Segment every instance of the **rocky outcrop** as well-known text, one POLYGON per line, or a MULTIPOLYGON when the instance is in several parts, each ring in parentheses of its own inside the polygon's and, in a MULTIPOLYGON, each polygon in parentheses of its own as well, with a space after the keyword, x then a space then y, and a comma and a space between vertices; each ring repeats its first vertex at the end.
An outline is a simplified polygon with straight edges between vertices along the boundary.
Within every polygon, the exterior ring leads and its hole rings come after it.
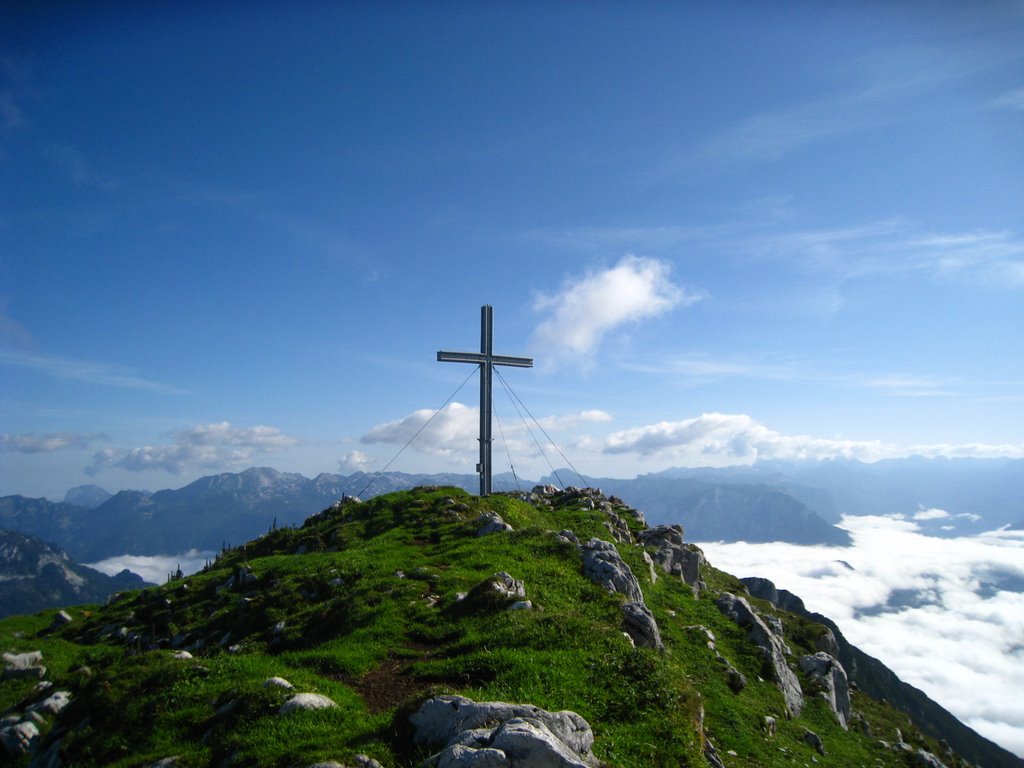
POLYGON ((684 543, 684 532, 681 525, 661 525, 641 531, 638 538, 641 544, 653 551, 652 556, 654 560, 666 574, 677 576, 696 591, 701 586, 700 568, 706 561, 703 554, 699 548, 684 543))
POLYGON ((472 587, 460 604, 468 609, 487 610, 506 608, 524 601, 526 594, 524 583, 520 580, 516 579, 506 572, 502 571, 491 576, 472 587))
POLYGON ((741 627, 747 630, 748 638, 761 649, 769 675, 777 684, 783 695, 787 712, 790 717, 797 717, 802 710, 804 701, 802 692, 798 679, 785 660, 790 651, 781 638, 773 632, 762 618, 758 615, 744 598, 725 592, 715 602, 720 611, 741 627))
POLYGON ((594 739, 592 731, 586 720, 574 712, 549 712, 534 706, 501 702, 476 702, 463 696, 447 695, 429 698, 409 717, 415 744, 441 749, 422 764, 426 768, 458 768, 472 766, 476 768, 513 768, 517 766, 535 766, 539 768, 593 768, 598 764, 591 751, 594 739))
POLYGON ((630 602, 622 605, 624 619, 623 624, 623 629, 632 640, 636 647, 651 648, 660 651, 665 650, 658 627, 653 615, 647 606, 641 602, 630 602))
POLYGON ((629 567, 622 559, 614 544, 592 537, 581 548, 584 574, 593 582, 612 592, 624 595, 628 602, 643 602, 644 598, 638 580, 629 567))
POLYGON ((813 688, 822 693, 825 697, 844 730, 848 728, 851 715, 849 688, 846 672, 837 659, 825 652, 819 652, 815 654, 803 656, 799 661, 799 668, 811 679, 813 688))

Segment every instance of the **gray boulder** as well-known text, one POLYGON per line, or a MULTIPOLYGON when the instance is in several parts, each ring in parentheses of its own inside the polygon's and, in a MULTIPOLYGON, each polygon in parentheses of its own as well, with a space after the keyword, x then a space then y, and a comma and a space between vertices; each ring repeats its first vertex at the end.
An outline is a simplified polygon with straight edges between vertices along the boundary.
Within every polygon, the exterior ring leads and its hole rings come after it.
POLYGON ((43 656, 41 651, 31 651, 17 654, 8 652, 3 653, 2 658, 4 665, 4 679, 26 677, 42 679, 46 673, 46 667, 42 665, 43 656))
POLYGON ((512 526, 507 523, 495 512, 487 512, 479 517, 475 522, 479 527, 475 535, 479 537, 496 533, 513 531, 512 526))
POLYGON ((685 544, 682 525, 661 525, 641 531, 639 535, 640 544, 653 550, 653 558, 666 574, 678 576, 684 582, 696 590, 701 583, 700 569, 706 562, 703 554, 699 548, 685 544))
POLYGON ((825 755, 825 750, 823 742, 819 735, 812 731, 804 727, 803 736, 803 740, 817 751, 820 755, 825 755))
POLYGON ((491 741, 490 749, 502 752, 509 758, 511 766, 522 765, 534 768, 590 768, 590 764, 548 729, 542 720, 534 718, 513 718, 503 722, 495 731, 491 741))
POLYGON ((643 602, 630 602, 622 605, 622 609, 624 618, 623 629, 633 641, 635 646, 650 648, 660 651, 664 651, 664 647, 657 624, 652 613, 643 602))
POLYGON ((0 743, 8 754, 15 755, 24 755, 33 749, 39 738, 39 731, 35 723, 31 721, 21 721, 0 728, 0 743))
POLYGON ((311 693, 300 693, 291 697, 283 704, 279 710, 279 714, 284 715, 299 711, 317 710, 322 709, 333 708, 338 705, 328 697, 321 694, 311 693))
POLYGON ((629 567, 622 559, 614 544, 592 537, 581 548, 584 574, 593 582, 614 593, 619 593, 625 596, 628 602, 645 602, 638 580, 629 567))
POLYGON ((799 681, 786 662, 786 656, 789 652, 781 638, 776 635, 745 600, 725 591, 715 602, 720 611, 742 628, 747 630, 748 639, 755 643, 762 651, 771 677, 782 691, 788 716, 797 718, 802 710, 804 701, 799 681))
POLYGON ((525 584, 520 580, 516 579, 506 572, 502 571, 487 578, 472 587, 462 602, 478 608, 489 608, 506 607, 510 604, 523 600, 526 596, 525 584))
POLYGON ((823 693, 843 729, 847 729, 851 716, 851 709, 849 687, 846 672, 838 660, 825 652, 819 652, 815 654, 803 656, 799 661, 799 668, 811 678, 815 688, 823 693))
POLYGON ((947 768, 947 766, 937 757, 934 754, 923 749, 918 749, 915 755, 915 762, 923 768, 947 768))
MULTIPOLYGON (((550 712, 535 706, 502 702, 476 702, 460 695, 444 695, 427 699, 408 719, 414 729, 414 743, 445 748, 455 743, 473 749, 495 748, 493 743, 501 723, 519 718, 538 722, 559 742, 586 765, 590 765, 592 761, 593 732, 585 719, 576 713, 568 711, 550 712)), ((497 756, 490 755, 478 759, 491 759, 497 756)), ((440 762, 430 764, 441 766, 440 762)))

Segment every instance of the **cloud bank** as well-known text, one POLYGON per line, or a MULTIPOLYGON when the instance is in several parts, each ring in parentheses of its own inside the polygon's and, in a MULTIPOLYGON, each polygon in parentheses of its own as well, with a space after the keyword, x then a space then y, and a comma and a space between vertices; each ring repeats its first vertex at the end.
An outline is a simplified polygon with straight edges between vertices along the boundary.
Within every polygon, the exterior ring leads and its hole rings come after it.
POLYGON ((161 470, 178 475, 190 470, 217 470, 250 466, 257 457, 299 444, 298 439, 282 434, 279 429, 269 426, 237 427, 224 421, 169 433, 175 442, 165 445, 140 447, 127 450, 105 449, 98 451, 85 471, 93 477, 109 467, 131 471, 161 470))
POLYGON ((707 413, 695 418, 661 422, 614 432, 607 436, 601 451, 606 454, 636 454, 643 457, 652 456, 685 464, 736 464, 751 463, 757 460, 852 459, 867 462, 914 455, 929 457, 1024 457, 1024 444, 991 445, 987 444, 930 444, 899 446, 881 441, 820 438, 806 435, 787 435, 772 429, 743 414, 707 413))
POLYGON ((207 560, 213 560, 217 552, 193 549, 178 555, 141 556, 127 555, 108 558, 98 562, 86 564, 91 568, 112 576, 127 569, 141 576, 145 581, 156 584, 165 584, 168 575, 175 572, 179 566, 185 575, 196 573, 204 567, 207 560))
POLYGON ((35 453, 49 453, 60 450, 88 448, 93 442, 108 440, 108 436, 102 433, 81 433, 57 432, 39 435, 31 434, 0 434, 0 452, 35 453))
POLYGON ((401 419, 376 425, 359 439, 364 444, 386 443, 403 445, 415 437, 415 446, 418 450, 440 456, 446 456, 464 451, 467 447, 475 445, 479 434, 479 408, 470 407, 458 402, 452 402, 436 413, 431 409, 419 409, 401 419))
POLYGON ((660 315, 679 305, 692 304, 701 298, 700 294, 688 293, 670 280, 671 267, 668 262, 631 255, 623 258, 613 267, 567 281, 559 292, 552 294, 537 294, 532 309, 546 316, 533 332, 532 346, 547 349, 546 359, 560 359, 564 362, 587 362, 608 333, 621 326, 660 315))
POLYGON ((763 576, 803 598, 808 608, 834 619, 850 641, 891 668, 904 680, 921 689, 975 730, 1019 755, 1024 756, 1024 702, 1019 695, 1024 684, 1024 532, 996 532, 970 537, 943 539, 924 536, 912 520, 900 518, 926 513, 921 519, 939 516, 940 510, 922 510, 895 517, 845 517, 840 525, 852 533, 853 547, 806 547, 788 544, 701 543, 712 564, 738 576, 763 576))

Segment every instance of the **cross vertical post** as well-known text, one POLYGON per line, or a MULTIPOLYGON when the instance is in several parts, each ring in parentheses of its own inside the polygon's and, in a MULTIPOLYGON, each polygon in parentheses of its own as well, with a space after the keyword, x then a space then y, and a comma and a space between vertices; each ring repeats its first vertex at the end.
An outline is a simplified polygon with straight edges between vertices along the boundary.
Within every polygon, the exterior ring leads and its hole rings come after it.
POLYGON ((491 457, 492 377, 493 365, 503 365, 517 367, 533 367, 533 358, 493 355, 493 308, 489 305, 483 305, 481 309, 481 338, 480 353, 438 351, 437 360, 443 362, 457 362, 478 364, 480 368, 479 462, 476 467, 480 477, 480 495, 485 496, 491 493, 492 470, 491 457))

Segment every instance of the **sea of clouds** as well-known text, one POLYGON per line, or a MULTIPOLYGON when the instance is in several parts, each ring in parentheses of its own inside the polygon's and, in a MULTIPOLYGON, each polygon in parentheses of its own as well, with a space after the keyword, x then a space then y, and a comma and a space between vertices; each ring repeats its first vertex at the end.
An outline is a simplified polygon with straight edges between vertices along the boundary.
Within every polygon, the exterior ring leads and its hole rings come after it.
POLYGON ((217 553, 213 551, 192 549, 182 554, 149 556, 122 555, 87 564, 87 566, 111 576, 127 569, 141 576, 145 581, 155 584, 162 584, 166 582, 169 575, 175 573, 179 567, 185 576, 195 573, 203 568, 208 560, 212 561, 217 553))
POLYGON ((889 666, 901 679, 915 686, 982 735, 1024 758, 1024 633, 1024 531, 997 531, 969 537, 941 538, 924 535, 915 521, 939 517, 942 510, 930 510, 931 517, 922 517, 920 511, 906 515, 845 517, 839 525, 852 533, 852 547, 801 546, 782 543, 698 543, 716 567, 740 577, 761 576, 802 597, 808 609, 833 618, 850 642, 889 666))

